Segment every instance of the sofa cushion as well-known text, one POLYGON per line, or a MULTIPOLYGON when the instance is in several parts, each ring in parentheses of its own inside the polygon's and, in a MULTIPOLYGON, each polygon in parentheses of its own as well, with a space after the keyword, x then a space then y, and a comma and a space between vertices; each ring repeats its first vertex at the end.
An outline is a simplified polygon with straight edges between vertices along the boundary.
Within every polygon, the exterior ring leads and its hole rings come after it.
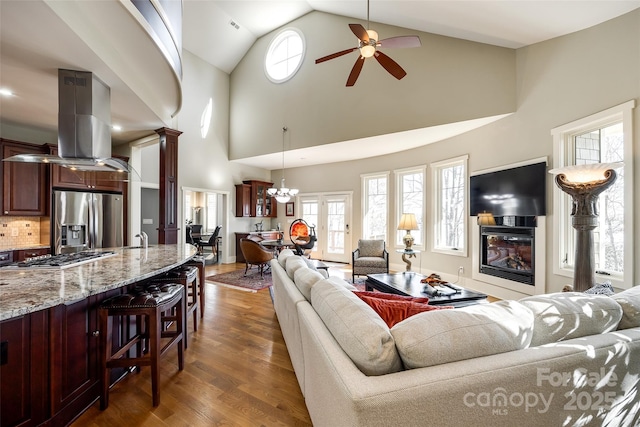
POLYGON ((354 291, 358 289, 350 283, 343 279, 339 277, 333 276, 331 276, 326 279, 329 283, 331 283, 335 286, 339 286, 351 291, 354 291))
POLYGON ((414 301, 410 299, 402 299, 403 296, 381 293, 366 292, 370 295, 365 295, 365 292, 353 292, 357 296, 370 306, 385 322, 389 328, 402 321, 412 316, 422 312, 441 309, 442 308, 454 308, 449 306, 442 307, 429 305, 425 302, 414 301), (389 295, 402 298, 384 298, 389 295))
POLYGON ((626 329, 634 327, 640 327, 640 286, 635 286, 630 289, 624 291, 618 294, 613 295, 612 298, 621 306, 623 314, 619 326, 618 324, 618 329, 626 329))
POLYGON ((311 289, 311 303, 316 312, 340 346, 358 368, 366 375, 380 375, 400 371, 402 367, 402 363, 395 346, 394 340, 386 324, 374 311, 351 291, 340 284, 332 283, 331 278, 319 281, 311 289))
POLYGON ((608 296, 594 295, 588 295, 578 292, 561 292, 528 297, 518 300, 532 311, 535 317, 533 334, 531 346, 536 346, 591 335, 609 332, 616 329, 622 317, 622 309, 618 303, 608 296))
POLYGON ((281 251, 278 255, 278 261, 281 266, 286 269, 286 259, 290 257, 295 255, 293 251, 290 249, 286 248, 281 251))
POLYGON ((533 313, 523 305, 515 301, 501 301, 489 304, 479 304, 452 310, 436 310, 417 314, 395 325, 391 330, 399 353, 405 367, 410 369, 443 364, 452 362, 522 349, 528 346, 532 335, 533 313))
POLYGON ((291 280, 294 280, 294 275, 297 270, 301 268, 308 268, 307 265, 301 257, 297 256, 291 256, 286 259, 286 267, 285 267, 287 274, 291 280))
POLYGON ((311 288, 319 281, 324 279, 324 276, 316 270, 308 268, 300 268, 295 271, 294 276, 294 282, 299 291, 303 294, 307 301, 311 301, 311 288))

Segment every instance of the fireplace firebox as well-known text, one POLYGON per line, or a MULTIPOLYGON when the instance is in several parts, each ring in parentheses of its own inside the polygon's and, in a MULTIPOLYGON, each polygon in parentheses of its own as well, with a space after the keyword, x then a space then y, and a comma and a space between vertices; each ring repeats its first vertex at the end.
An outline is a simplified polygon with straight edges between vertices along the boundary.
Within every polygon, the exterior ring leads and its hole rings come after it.
POLYGON ((481 226, 480 272, 486 274, 530 285, 536 284, 534 278, 535 228, 529 227, 497 226, 481 226))

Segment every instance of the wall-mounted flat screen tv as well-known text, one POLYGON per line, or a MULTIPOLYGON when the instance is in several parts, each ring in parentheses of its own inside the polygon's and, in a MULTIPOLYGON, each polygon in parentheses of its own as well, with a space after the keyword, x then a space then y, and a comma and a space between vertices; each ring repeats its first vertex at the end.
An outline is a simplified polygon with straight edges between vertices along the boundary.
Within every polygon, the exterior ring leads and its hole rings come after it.
POLYGON ((476 175, 470 176, 470 215, 475 216, 479 213, 485 212, 492 213, 494 217, 499 216, 541 216, 546 215, 546 186, 547 172, 546 162, 532 164, 476 175))

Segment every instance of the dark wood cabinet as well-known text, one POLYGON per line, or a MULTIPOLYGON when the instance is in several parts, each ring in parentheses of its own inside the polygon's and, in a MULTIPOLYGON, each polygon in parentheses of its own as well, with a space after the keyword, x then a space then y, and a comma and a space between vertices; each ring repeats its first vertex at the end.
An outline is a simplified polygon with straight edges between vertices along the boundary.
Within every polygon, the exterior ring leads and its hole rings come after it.
MULTIPOLYGON (((2 214, 18 216, 47 216, 48 206, 47 200, 48 195, 47 174, 46 165, 38 163, 0 162, 0 168, 2 172, 2 214)), ((44 146, 40 146, 2 139, 0 139, 0 143, 2 147, 2 159, 21 154, 45 154, 44 146)))
POLYGON ((23 261, 27 258, 31 258, 44 255, 50 254, 51 252, 50 248, 36 248, 38 249, 18 250, 14 251, 13 256, 13 261, 16 262, 23 261))
POLYGON ((277 217, 277 204, 274 197, 269 196, 266 190, 274 185, 270 182, 252 180, 248 180, 236 185, 236 217, 265 217, 270 218, 277 217))
POLYGON ((46 311, 41 311, 0 322, 0 426, 19 426, 23 427, 41 425, 48 417, 48 336, 46 311))
MULTIPOLYGON (((90 190, 115 192, 122 193, 124 190, 124 183, 121 174, 117 172, 89 171, 78 171, 58 165, 51 165, 51 186, 55 188, 90 190)), ((50 154, 57 155, 58 151, 57 147, 50 146, 50 154)), ((126 162, 129 158, 117 156, 112 156, 126 162)))

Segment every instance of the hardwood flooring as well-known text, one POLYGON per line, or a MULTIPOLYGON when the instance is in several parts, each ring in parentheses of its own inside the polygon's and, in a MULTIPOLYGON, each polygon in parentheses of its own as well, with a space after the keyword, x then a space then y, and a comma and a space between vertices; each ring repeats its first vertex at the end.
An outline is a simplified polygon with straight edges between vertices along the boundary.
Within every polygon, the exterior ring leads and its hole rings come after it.
MULTIPOLYGON (((207 284, 205 289, 206 303, 204 318, 200 319, 198 331, 192 332, 192 319, 189 315, 189 345, 185 355, 185 366, 182 372, 178 371, 176 350, 169 351, 161 360, 160 406, 152 407, 151 395, 150 368, 144 367, 140 373, 130 374, 110 390, 110 406, 102 412, 97 401, 73 423, 72 427, 119 426, 243 426, 311 426, 311 422, 283 339, 268 290, 253 293, 207 284)), ((206 275, 222 273, 244 268, 244 263, 207 266, 206 275)), ((350 265, 331 264, 331 276, 351 277, 350 265)))
MULTIPOLYGON (((197 332, 193 333, 191 317, 189 321, 189 346, 185 353, 185 366, 182 372, 178 371, 176 350, 172 350, 161 358, 160 406, 153 408, 151 398, 150 368, 144 366, 141 372, 128 375, 111 389, 109 407, 102 412, 97 401, 73 423, 72 427, 96 426, 311 426, 311 422, 283 339, 268 289, 253 293, 207 284, 205 289, 206 305, 204 317, 199 323, 197 332)), ((206 266, 206 276, 245 268, 244 264, 206 266)))

